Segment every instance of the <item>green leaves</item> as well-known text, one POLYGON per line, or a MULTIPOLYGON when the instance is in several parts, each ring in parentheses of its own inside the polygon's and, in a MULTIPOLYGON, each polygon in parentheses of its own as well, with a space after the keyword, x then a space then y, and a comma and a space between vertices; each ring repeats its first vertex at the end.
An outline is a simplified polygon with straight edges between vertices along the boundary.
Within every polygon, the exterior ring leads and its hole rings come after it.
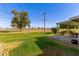
POLYGON ((30 24, 31 22, 28 16, 28 12, 22 11, 23 12, 18 12, 15 10, 14 10, 11 12, 15 15, 14 16, 11 23, 12 23, 12 27, 16 27, 20 29, 21 31, 21 29, 26 27, 26 26, 30 27, 30 24))

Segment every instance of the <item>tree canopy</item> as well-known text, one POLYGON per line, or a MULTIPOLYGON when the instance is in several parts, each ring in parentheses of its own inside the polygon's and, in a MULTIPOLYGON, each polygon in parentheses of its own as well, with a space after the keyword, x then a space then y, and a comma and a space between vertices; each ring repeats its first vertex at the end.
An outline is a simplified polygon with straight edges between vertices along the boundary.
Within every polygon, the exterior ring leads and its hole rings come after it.
POLYGON ((12 27, 15 27, 20 29, 21 31, 23 27, 24 29, 26 26, 30 27, 30 24, 31 22, 28 15, 28 12, 23 11, 21 12, 17 12, 16 10, 12 10, 12 12, 14 15, 14 16, 11 22, 12 23, 12 27))

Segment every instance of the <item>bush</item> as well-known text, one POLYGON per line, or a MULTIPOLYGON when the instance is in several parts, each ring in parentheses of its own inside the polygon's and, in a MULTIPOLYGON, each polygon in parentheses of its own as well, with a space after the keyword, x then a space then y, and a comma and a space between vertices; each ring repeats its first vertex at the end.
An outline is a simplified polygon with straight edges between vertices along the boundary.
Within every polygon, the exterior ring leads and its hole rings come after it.
POLYGON ((56 34, 57 32, 57 28, 51 28, 51 31, 56 34))

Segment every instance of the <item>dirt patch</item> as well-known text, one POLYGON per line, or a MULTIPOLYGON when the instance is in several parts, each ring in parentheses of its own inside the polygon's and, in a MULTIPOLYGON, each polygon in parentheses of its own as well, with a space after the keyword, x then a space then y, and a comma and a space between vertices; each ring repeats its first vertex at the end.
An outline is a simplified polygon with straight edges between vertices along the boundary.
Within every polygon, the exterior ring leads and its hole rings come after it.
POLYGON ((22 41, 18 41, 20 42, 10 42, 8 43, 0 42, 0 56, 9 56, 9 52, 13 49, 19 46, 24 42, 22 41))

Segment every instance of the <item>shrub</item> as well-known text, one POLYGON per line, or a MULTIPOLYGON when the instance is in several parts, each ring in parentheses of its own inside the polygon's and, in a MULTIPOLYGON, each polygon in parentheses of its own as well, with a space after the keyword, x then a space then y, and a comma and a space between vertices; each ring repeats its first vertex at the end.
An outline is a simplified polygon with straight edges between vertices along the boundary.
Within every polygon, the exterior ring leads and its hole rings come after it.
POLYGON ((56 34, 57 32, 57 28, 51 28, 51 31, 56 34))

